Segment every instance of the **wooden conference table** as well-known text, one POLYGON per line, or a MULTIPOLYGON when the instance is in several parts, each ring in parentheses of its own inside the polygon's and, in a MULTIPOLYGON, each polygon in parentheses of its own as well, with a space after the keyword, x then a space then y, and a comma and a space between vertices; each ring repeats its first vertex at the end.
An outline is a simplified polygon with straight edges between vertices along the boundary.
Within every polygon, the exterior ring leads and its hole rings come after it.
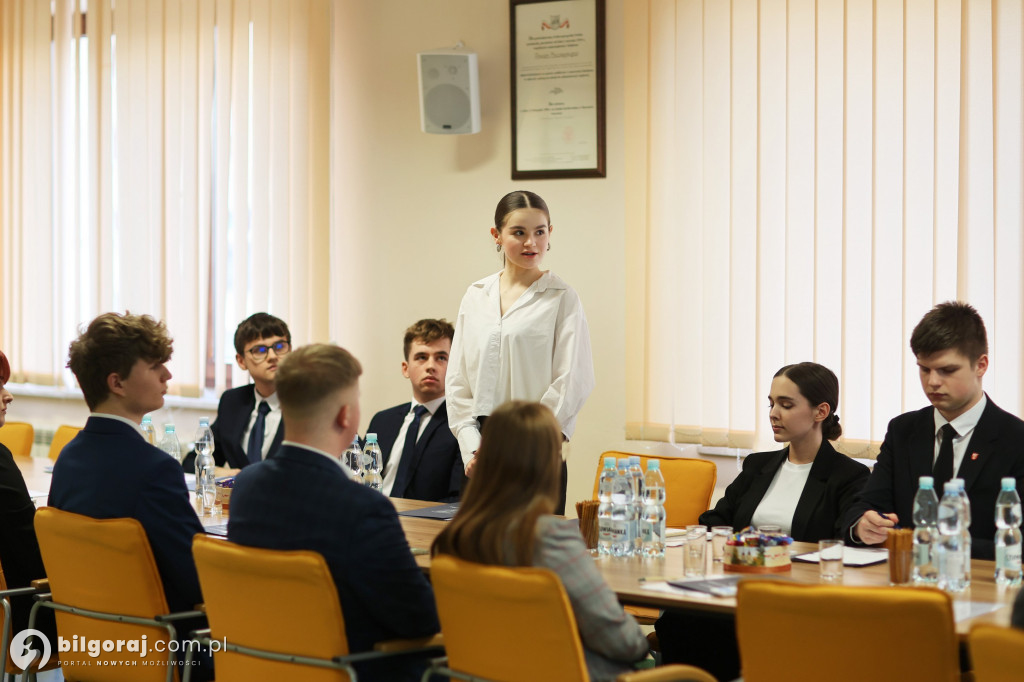
MULTIPOLYGON (((637 557, 627 558, 599 557, 595 561, 605 580, 623 604, 679 610, 704 611, 731 613, 736 609, 736 598, 718 598, 676 589, 669 591, 645 589, 646 584, 682 578, 682 547, 667 548, 664 560, 647 560, 637 557)), ((982 622, 1009 626, 1012 604, 1019 588, 1008 588, 995 585, 994 562, 975 559, 972 563, 972 584, 968 590, 952 596, 955 602, 999 604, 999 609, 974 617, 957 621, 957 632, 965 636, 973 624, 982 622)), ((833 584, 853 586, 889 586, 889 571, 887 563, 863 567, 844 567, 842 580, 833 584)), ((411 547, 427 549, 444 525, 443 521, 399 516, 411 547)), ((790 572, 774 576, 802 583, 821 583, 818 564, 794 562, 790 572)), ((397 510, 402 511, 432 506, 437 503, 398 499, 392 499, 397 510)), ((815 552, 818 546, 808 543, 795 543, 791 546, 796 553, 815 552)), ((425 571, 429 571, 430 559, 428 555, 418 555, 415 560, 425 571)), ((708 577, 722 574, 721 566, 711 567, 709 546, 707 554, 709 562, 708 577)))
MULTIPOLYGON (((644 560, 638 557, 628 558, 602 557, 594 559, 604 578, 623 604, 682 610, 724 612, 734 612, 736 607, 735 598, 720 598, 688 593, 683 590, 662 591, 644 588, 645 584, 680 578, 682 574, 682 548, 667 548, 664 560, 644 560)), ((952 595, 955 602, 999 604, 996 610, 957 622, 957 632, 965 636, 973 624, 983 622, 1005 626, 1009 624, 1012 604, 1019 588, 1008 588, 995 585, 994 562, 974 559, 972 563, 972 585, 963 593, 952 595)), ((427 550, 446 522, 437 520, 400 516, 400 521, 411 548, 427 550)), ((888 565, 883 563, 861 568, 845 567, 842 580, 838 584, 853 586, 888 586, 888 565)), ((44 470, 53 462, 40 458, 14 457, 30 491, 48 492, 50 474, 44 470)), ((802 583, 820 583, 817 564, 794 562, 791 572, 776 575, 802 583)), ((433 506, 438 503, 391 498, 399 512, 433 506)), ((431 559, 427 553, 415 556, 417 564, 428 573, 431 559)), ((816 546, 806 543, 794 543, 793 547, 797 554, 816 550, 816 546)), ((709 568, 708 575, 721 574, 721 567, 709 568)))

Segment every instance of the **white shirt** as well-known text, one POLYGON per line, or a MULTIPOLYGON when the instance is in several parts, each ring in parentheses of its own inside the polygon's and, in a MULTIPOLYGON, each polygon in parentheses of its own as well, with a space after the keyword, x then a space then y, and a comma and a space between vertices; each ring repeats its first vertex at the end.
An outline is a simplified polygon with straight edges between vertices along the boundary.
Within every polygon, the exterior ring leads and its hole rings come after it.
MULTIPOLYGON (((981 398, 977 404, 950 422, 943 417, 938 410, 933 408, 933 413, 935 428, 935 441, 933 457, 933 468, 938 455, 942 440, 942 427, 947 423, 951 423, 958 435, 953 440, 953 472, 958 472, 966 451, 971 436, 982 414, 987 403, 987 397, 983 393, 981 398)), ((937 492, 941 498, 941 492, 937 492)))
POLYGON ((358 477, 344 462, 342 458, 311 446, 293 441, 283 440, 282 446, 286 445, 306 450, 323 456, 329 459, 341 468, 348 478, 361 484, 363 483, 358 477))
POLYGON ((797 464, 790 462, 788 456, 776 473, 768 489, 751 518, 751 524, 756 528, 766 524, 778 525, 784 534, 790 535, 795 511, 813 463, 797 464))
POLYGON ((582 305, 576 292, 552 272, 544 272, 502 316, 498 272, 470 285, 460 305, 446 379, 449 425, 459 442, 464 463, 468 463, 479 446, 480 435, 477 417, 489 415, 499 405, 511 399, 538 401, 550 407, 560 424, 563 435, 568 439, 573 435, 578 414, 595 385, 588 327, 582 305))
POLYGON ((261 460, 265 459, 276 435, 281 421, 281 413, 279 400, 276 391, 268 397, 264 397, 257 391, 254 384, 252 387, 256 400, 248 425, 243 435, 241 445, 248 456, 249 437, 258 415, 259 406, 262 401, 266 401, 270 408, 265 418, 264 440, 262 445, 261 460))
MULTIPOLYGON (((407 431, 414 417, 414 410, 419 404, 413 399, 394 443, 392 447, 383 481, 383 492, 385 496, 390 496, 395 480, 403 452, 407 431)), ((421 417, 416 438, 417 442, 436 411, 446 399, 442 396, 423 404, 428 411, 421 417)))

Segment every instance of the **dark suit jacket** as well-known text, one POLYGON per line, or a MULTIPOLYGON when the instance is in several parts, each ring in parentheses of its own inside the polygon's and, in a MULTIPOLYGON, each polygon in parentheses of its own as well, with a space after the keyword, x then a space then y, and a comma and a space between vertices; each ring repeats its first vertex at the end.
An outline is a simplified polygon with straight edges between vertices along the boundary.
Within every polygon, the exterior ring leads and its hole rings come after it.
MULTIPOLYGON (((464 471, 458 443, 448 426, 446 403, 442 402, 428 423, 418 441, 415 453, 402 453, 402 463, 411 456, 409 463, 412 467, 404 490, 393 489, 390 496, 412 499, 445 502, 458 500, 464 471)), ((377 413, 370 422, 367 432, 377 434, 385 468, 404 420, 410 409, 411 403, 406 403, 377 413)))
MULTIPOLYGON (((867 467, 836 451, 827 440, 823 440, 798 501, 792 522, 791 535, 795 541, 811 542, 838 537, 844 514, 870 474, 867 467)), ((715 507, 700 516, 700 523, 708 526, 729 525, 738 530, 750 525, 751 518, 763 498, 776 474, 788 455, 788 447, 778 451, 753 453, 745 458, 742 472, 728 487, 715 507)))
MULTIPOLYGON (((244 450, 243 437, 256 404, 256 393, 252 384, 226 390, 222 395, 218 407, 217 416, 211 427, 214 437, 214 460, 217 465, 240 469, 246 467, 250 462, 244 450)), ((274 436, 267 457, 271 456, 281 445, 284 435, 283 420, 274 436)), ((181 464, 187 472, 194 472, 195 451, 190 451, 181 464)))
POLYGON ((193 535, 205 532, 190 502, 182 471, 178 462, 147 442, 129 425, 114 419, 90 417, 84 428, 62 451, 54 466, 48 505, 59 509, 99 519, 131 517, 138 520, 146 532, 163 584, 169 608, 173 611, 190 610, 203 601, 191 550, 193 535))
MULTIPOLYGON (((995 527, 994 512, 1002 476, 1016 478, 1018 494, 1024 495, 1024 422, 996 406, 990 398, 972 434, 958 473, 965 481, 965 489, 970 501, 971 515, 972 557, 993 560, 995 527)), ((898 416, 890 422, 873 471, 862 492, 844 518, 844 539, 851 539, 850 530, 867 510, 896 514, 902 527, 913 527, 912 510, 920 476, 931 476, 935 454, 935 429, 933 407, 929 407, 898 416)), ((936 491, 941 498, 942 491, 936 491)))
MULTIPOLYGON (((26 485, 9 449, 0 443, 0 568, 3 572, 7 588, 28 587, 32 581, 46 576, 33 525, 35 507, 29 495, 26 485)), ((33 601, 31 597, 12 598, 12 626, 10 632, 14 635, 27 627, 29 614, 33 601)), ((52 636, 55 632, 52 615, 48 615, 44 631, 52 643, 56 641, 52 636)), ((49 609, 41 609, 40 614, 40 623, 44 614, 53 614, 49 609)))
MULTIPOLYGON (((231 500, 227 539, 243 545, 280 550, 313 550, 324 556, 336 584, 351 653, 370 650, 375 642, 390 639, 429 636, 440 630, 432 590, 413 558, 394 507, 384 495, 351 481, 337 463, 316 452, 287 444, 272 457, 245 469, 237 476, 231 500)), ((360 678, 393 679, 404 676, 389 665, 357 668, 360 678)))

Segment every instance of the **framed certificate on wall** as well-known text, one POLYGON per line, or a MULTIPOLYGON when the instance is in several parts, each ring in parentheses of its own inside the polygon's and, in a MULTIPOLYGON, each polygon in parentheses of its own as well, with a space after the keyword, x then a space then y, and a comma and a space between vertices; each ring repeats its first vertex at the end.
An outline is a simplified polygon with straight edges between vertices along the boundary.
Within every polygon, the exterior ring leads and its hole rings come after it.
POLYGON ((510 0, 511 34, 512 179, 527 179, 605 177, 605 0, 510 0))

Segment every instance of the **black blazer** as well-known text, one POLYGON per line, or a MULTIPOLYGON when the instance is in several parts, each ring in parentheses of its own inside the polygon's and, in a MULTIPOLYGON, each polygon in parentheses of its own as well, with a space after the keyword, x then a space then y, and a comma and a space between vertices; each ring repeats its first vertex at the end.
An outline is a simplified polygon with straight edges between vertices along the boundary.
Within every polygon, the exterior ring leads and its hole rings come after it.
MULTIPOLYGON (((36 509, 29 495, 25 482, 8 448, 0 443, 0 564, 8 589, 28 587, 32 581, 46 576, 33 524, 36 509)), ((26 628, 33 599, 29 596, 12 598, 12 635, 26 628)), ((46 626, 43 630, 52 642, 55 631, 53 616, 46 618, 46 626)), ((42 609, 40 613, 41 617, 51 609, 42 609)))
MULTIPOLYGON (((816 542, 822 539, 839 537, 844 512, 850 505, 868 477, 869 471, 865 465, 835 451, 830 442, 824 439, 812 465, 795 511, 790 534, 795 541, 816 542)), ((745 458, 742 472, 729 486, 715 507, 700 516, 700 523, 708 526, 729 525, 738 530, 750 525, 753 514, 763 498, 776 474, 788 456, 788 447, 778 451, 753 453, 745 458)))
MULTIPOLYGON (((211 427, 214 437, 214 458, 216 465, 239 469, 243 468, 250 463, 244 450, 243 437, 256 404, 256 393, 253 385, 249 384, 244 386, 229 389, 222 394, 218 407, 217 416, 211 427)), ((267 455, 268 458, 279 449, 284 437, 284 425, 282 419, 267 455)), ((190 451, 182 463, 186 472, 194 472, 195 451, 190 451)))
MULTIPOLYGON (((1024 495, 1024 422, 995 405, 990 398, 972 434, 957 475, 964 479, 971 510, 972 557, 993 560, 995 527, 994 512, 1002 476, 1016 478, 1018 494, 1024 495)), ((844 518, 844 539, 852 539, 850 531, 864 513, 870 509, 883 513, 895 513, 901 526, 913 527, 912 510, 920 476, 931 476, 935 454, 934 407, 929 407, 903 414, 891 420, 873 471, 864 488, 844 518)), ((941 498, 942 491, 936 491, 941 498)))
MULTIPOLYGON (((390 496, 411 499, 445 502, 458 500, 464 474, 464 470, 458 443, 448 426, 446 403, 442 403, 431 418, 418 441, 415 453, 403 453, 402 460, 414 455, 404 490, 393 489, 390 496)), ((382 452, 385 469, 404 419, 410 410, 411 402, 378 412, 371 420, 366 433, 376 433, 382 452)))

